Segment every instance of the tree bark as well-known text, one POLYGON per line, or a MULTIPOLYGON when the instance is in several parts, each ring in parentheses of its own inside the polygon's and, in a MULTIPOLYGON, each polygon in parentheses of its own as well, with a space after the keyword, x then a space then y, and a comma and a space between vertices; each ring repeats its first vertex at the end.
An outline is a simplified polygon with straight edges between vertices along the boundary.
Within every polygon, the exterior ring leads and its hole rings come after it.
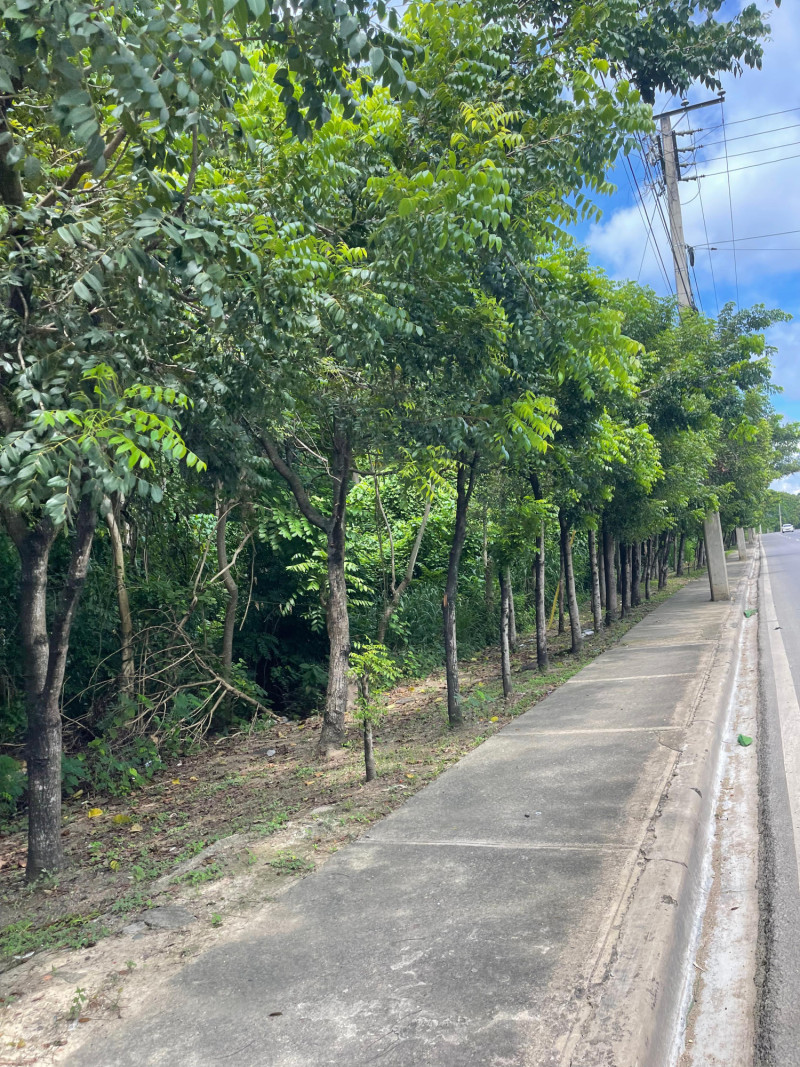
POLYGON ((623 542, 619 543, 619 561, 621 593, 621 618, 627 616, 630 612, 629 566, 628 568, 629 546, 623 542))
POLYGON ((559 509, 560 544, 564 575, 565 590, 569 615, 571 632, 571 650, 573 654, 580 654, 583 642, 579 610, 575 586, 573 561, 569 522, 566 514, 563 509, 559 509))
POLYGON ((669 554, 672 537, 671 533, 667 532, 664 536, 664 543, 662 551, 660 555, 659 563, 658 590, 666 588, 669 570, 669 554))
POLYGON ((603 559, 605 575, 606 599, 606 625, 610 626, 617 619, 617 599, 616 580, 614 564, 615 560, 615 542, 607 523, 604 518, 602 531, 603 553, 603 559))
POLYGON ((559 582, 557 590, 558 620, 558 634, 563 634, 565 631, 565 599, 564 595, 565 587, 565 572, 564 551, 561 542, 561 538, 559 538, 559 547, 560 569, 559 582))
POLYGON ((332 466, 333 497, 331 518, 327 533, 327 563, 329 594, 326 617, 330 651, 325 711, 318 746, 319 755, 326 756, 334 749, 341 747, 345 737, 345 717, 347 708, 349 661, 351 647, 345 565, 346 531, 346 506, 352 460, 352 450, 349 436, 338 426, 334 434, 334 454, 332 466))
POLYGON ((111 499, 104 498, 105 520, 109 533, 116 589, 120 629, 119 633, 120 647, 120 670, 117 677, 119 692, 129 697, 133 696, 134 679, 133 627, 126 581, 124 547, 117 519, 116 509, 111 499))
POLYGON ((605 570, 603 562, 602 545, 602 529, 600 528, 595 536, 595 547, 598 560, 599 584, 601 610, 604 611, 606 606, 606 597, 605 570))
POLYGON ((323 724, 318 744, 318 754, 324 757, 343 743, 345 736, 345 719, 347 703, 350 644, 349 617, 345 573, 346 521, 346 502, 352 463, 352 444, 344 427, 337 421, 333 432, 331 473, 332 489, 332 508, 330 516, 326 516, 315 507, 298 474, 281 455, 274 441, 266 435, 253 430, 275 469, 289 484, 301 513, 314 525, 327 534, 328 597, 326 619, 330 650, 327 688, 323 724))
POLYGON ((364 759, 365 763, 365 778, 366 782, 370 782, 376 779, 377 775, 374 754, 372 724, 368 718, 365 718, 363 725, 364 759))
POLYGON ((499 570, 498 576, 500 588, 500 633, 501 673, 504 698, 508 700, 513 691, 511 676, 510 643, 510 602, 511 594, 510 571, 507 565, 499 570))
MULTIPOLYGON (((47 667, 43 685, 38 694, 31 694, 28 716, 28 852, 26 878, 31 883, 44 873, 58 871, 63 865, 61 833, 61 762, 62 740, 60 702, 68 652, 71 628, 88 569, 97 517, 91 498, 86 495, 79 506, 69 567, 51 629, 46 654, 47 667)), ((34 600, 30 607, 44 614, 44 598, 42 594, 46 589, 46 555, 39 561, 34 600), (42 581, 42 562, 44 566, 44 585, 42 581)), ((40 635, 43 618, 32 623, 40 635)))
POLYGON ((684 531, 681 531, 679 541, 677 552, 676 575, 681 576, 683 575, 685 542, 686 536, 684 531))
POLYGON ((535 561, 535 613, 537 656, 537 665, 539 670, 545 673, 548 669, 547 619, 545 559, 545 523, 542 519, 538 541, 538 549, 535 561))
POLYGON ((509 581, 509 644, 512 652, 516 652, 517 633, 516 632, 516 609, 514 606, 514 585, 511 579, 511 569, 509 569, 508 579, 509 581))
POLYGON ((631 559, 631 589, 630 598, 632 607, 638 607, 641 603, 641 542, 637 541, 630 547, 631 559))
POLYGON ((645 552, 643 562, 643 567, 645 583, 645 596, 646 602, 650 600, 651 565, 652 547, 652 539, 648 538, 645 544, 645 552))
POLYGON ((430 513, 431 507, 431 499, 426 499, 423 515, 417 533, 409 558, 405 573, 400 583, 392 588, 391 595, 383 610, 377 629, 377 640, 379 644, 384 644, 390 620, 394 612, 399 605, 404 594, 413 580, 413 574, 430 513))
POLYGON ((594 628, 596 633, 600 633, 603 627, 600 576, 600 569, 598 565, 597 542, 595 531, 591 528, 588 532, 588 543, 591 579, 591 604, 594 628))
POLYGON ((492 569, 492 562, 489 555, 488 546, 488 505, 484 505, 483 512, 483 524, 482 557, 484 576, 484 598, 487 611, 491 611, 494 606, 494 593, 492 569))
POLYGON ((224 677, 229 677, 233 658, 233 642, 238 600, 238 587, 232 575, 228 559, 226 540, 227 518, 235 502, 226 502, 221 495, 221 487, 218 487, 216 499, 216 543, 218 568, 227 593, 226 613, 224 623, 221 656, 224 677))
POLYGON ((459 459, 457 475, 457 495, 455 525, 449 556, 445 591, 442 604, 447 690, 448 720, 450 726, 454 728, 463 725, 463 714, 461 704, 457 652, 456 613, 459 566, 466 535, 468 508, 474 487, 478 463, 478 453, 474 453, 470 461, 463 457, 459 459))

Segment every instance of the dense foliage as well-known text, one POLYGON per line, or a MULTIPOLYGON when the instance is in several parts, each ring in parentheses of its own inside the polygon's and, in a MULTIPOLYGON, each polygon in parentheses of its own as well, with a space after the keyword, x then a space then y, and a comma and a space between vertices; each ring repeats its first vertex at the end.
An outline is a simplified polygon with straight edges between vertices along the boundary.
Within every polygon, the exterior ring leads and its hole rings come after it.
MULTIPOLYGON (((502 636, 505 689, 514 627, 536 626, 538 667, 547 669, 546 604, 561 588, 576 653, 582 642, 578 598, 590 595, 595 629, 624 612, 698 542, 704 514, 719 507, 725 530, 760 522, 770 480, 793 469, 797 430, 782 426, 770 403, 770 363, 762 333, 781 313, 726 308, 715 323, 636 286, 609 282, 568 235, 569 224, 592 212, 610 165, 652 126, 651 94, 759 63, 766 24, 753 6, 728 23, 715 18, 716 0, 412 3, 403 13, 357 0, 270 5, 263 0, 190 0, 174 4, 0 1, 0 212, 5 238, 0 259, 0 513, 0 742, 18 755, 27 731, 28 877, 59 865, 59 795, 88 779, 113 792, 130 789, 171 753, 260 715, 324 713, 321 754, 342 743, 348 705, 362 723, 368 747, 381 693, 397 676, 447 663, 449 723, 462 721, 457 655, 502 636)), ((14 807, 23 787, 4 763, 5 801, 14 807)))

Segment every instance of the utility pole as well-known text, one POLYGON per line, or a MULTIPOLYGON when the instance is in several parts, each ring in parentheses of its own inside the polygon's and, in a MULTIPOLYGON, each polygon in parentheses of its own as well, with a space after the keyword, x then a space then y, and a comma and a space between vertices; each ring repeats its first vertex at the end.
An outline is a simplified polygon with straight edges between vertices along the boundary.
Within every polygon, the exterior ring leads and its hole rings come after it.
MULTIPOLYGON (((720 103, 725 97, 721 92, 718 98, 691 105, 686 100, 681 107, 653 117, 659 121, 662 158, 670 228, 670 240, 675 274, 676 290, 679 308, 696 310, 690 284, 686 245, 684 236, 679 188, 681 178, 675 134, 672 128, 672 116, 720 103)), ((704 536, 711 597, 711 601, 730 600, 730 591, 720 515, 717 510, 707 513, 704 519, 704 536)))
POLYGON ((780 499, 778 503, 779 511, 779 523, 778 532, 782 532, 782 513, 780 499))
POLYGON ((678 304, 680 308, 695 308, 689 275, 679 192, 680 170, 675 133, 672 129, 670 114, 660 115, 661 149, 667 201, 671 246, 678 304))
POLYGON ((687 249, 684 236, 679 189, 679 184, 681 180, 680 167, 675 133, 672 128, 672 115, 680 115, 701 108, 718 104, 724 99, 724 93, 720 93, 718 98, 691 105, 686 100, 682 107, 664 112, 653 118, 659 120, 661 153, 667 201, 670 230, 670 240, 675 276, 677 299, 680 308, 690 308, 696 310, 689 277, 689 269, 687 261, 687 249))

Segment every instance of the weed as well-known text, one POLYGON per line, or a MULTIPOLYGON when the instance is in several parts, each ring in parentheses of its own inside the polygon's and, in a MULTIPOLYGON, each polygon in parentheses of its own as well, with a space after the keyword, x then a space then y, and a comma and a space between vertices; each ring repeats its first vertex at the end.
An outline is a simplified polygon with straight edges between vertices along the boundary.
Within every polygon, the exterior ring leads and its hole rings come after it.
POLYGON ((0 932, 0 955, 10 959, 43 949, 64 948, 82 948, 92 945, 102 936, 108 933, 107 927, 98 928, 93 922, 99 913, 95 912, 86 915, 75 914, 67 916, 43 926, 35 927, 31 921, 22 920, 9 925, 0 932))
POLYGON ((174 878, 173 884, 185 883, 194 886, 214 880, 222 875, 224 872, 221 862, 216 861, 202 868, 192 871, 187 872, 174 878))
POLYGON ((284 851, 277 854, 275 858, 270 861, 270 865, 278 874, 285 875, 307 873, 315 869, 315 865, 312 861, 303 859, 288 851, 284 851))
POLYGON ((75 1021, 80 1015, 89 998, 87 992, 80 987, 77 987, 67 1017, 69 1021, 75 1021))
POLYGON ((153 906, 152 900, 144 895, 140 890, 134 890, 129 893, 121 897, 112 904, 110 910, 114 914, 124 915, 133 911, 145 910, 153 906))
POLYGON ((265 836, 271 835, 284 827, 289 821, 294 809, 290 808, 282 808, 281 806, 273 804, 261 812, 266 820, 254 823, 253 828, 256 832, 265 836))
POLYGON ((215 912, 211 914, 210 921, 212 927, 218 927, 222 925, 222 918, 221 914, 215 912))

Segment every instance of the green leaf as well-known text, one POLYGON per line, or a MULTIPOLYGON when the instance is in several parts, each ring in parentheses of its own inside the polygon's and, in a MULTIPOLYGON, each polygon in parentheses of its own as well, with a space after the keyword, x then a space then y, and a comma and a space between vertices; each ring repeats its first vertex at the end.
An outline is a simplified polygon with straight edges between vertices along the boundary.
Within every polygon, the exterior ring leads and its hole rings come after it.
POLYGON ((228 74, 232 74, 238 65, 238 58, 234 50, 230 49, 227 49, 222 52, 221 58, 221 62, 228 74))
POLYGON ((738 744, 743 747, 747 747, 751 745, 753 739, 746 735, 740 733, 737 737, 738 744))
POLYGON ((83 300, 91 303, 94 298, 92 293, 90 290, 82 280, 78 279, 73 285, 73 290, 78 297, 83 300))

